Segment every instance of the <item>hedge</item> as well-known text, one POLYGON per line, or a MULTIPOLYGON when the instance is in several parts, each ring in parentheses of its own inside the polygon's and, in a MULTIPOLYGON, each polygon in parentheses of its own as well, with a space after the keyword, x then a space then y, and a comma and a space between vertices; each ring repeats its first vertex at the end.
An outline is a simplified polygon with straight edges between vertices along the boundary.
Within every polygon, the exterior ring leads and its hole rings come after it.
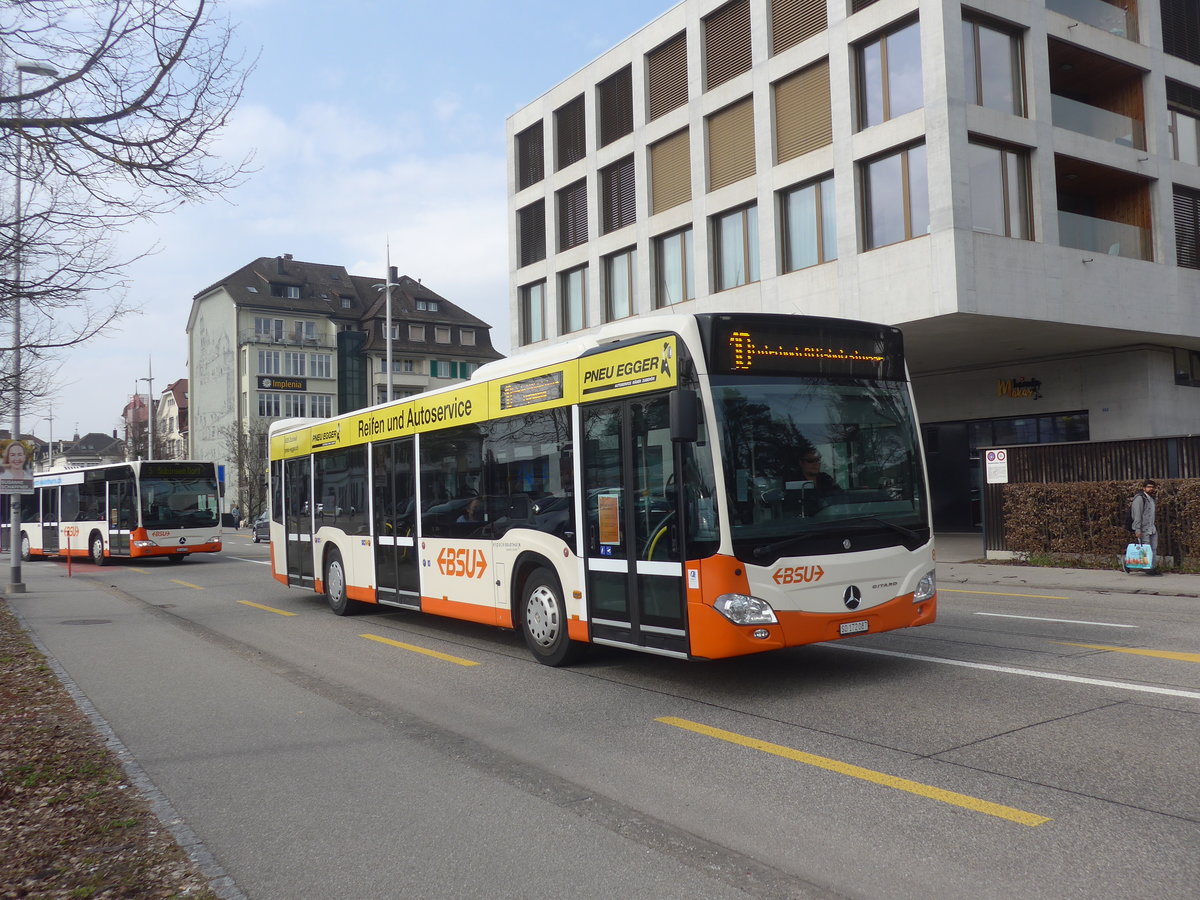
MULTIPOLYGON (((1124 527, 1130 502, 1141 481, 1104 481, 1092 482, 1007 484, 1003 489, 1003 521, 1007 548, 1028 561, 1049 563, 1070 561, 1072 565, 1109 568, 1117 568, 1125 547, 1133 537, 1124 527)), ((1181 571, 1200 572, 1200 479, 1159 479, 1156 522, 1159 534, 1159 557, 1181 571)))

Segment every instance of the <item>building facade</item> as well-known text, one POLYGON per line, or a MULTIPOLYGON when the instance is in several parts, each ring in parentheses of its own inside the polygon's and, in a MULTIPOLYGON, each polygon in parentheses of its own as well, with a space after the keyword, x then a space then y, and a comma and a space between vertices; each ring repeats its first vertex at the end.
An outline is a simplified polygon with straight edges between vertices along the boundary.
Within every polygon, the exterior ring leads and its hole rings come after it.
POLYGON ((670 311, 740 310, 842 316, 901 326, 925 434, 938 528, 966 531, 979 526, 979 446, 1157 436, 1195 432, 1200 405, 1200 3, 1183 0, 685 0, 509 118, 510 315, 515 346, 534 345, 625 316, 670 311))
POLYGON ((155 430, 155 442, 163 458, 172 459, 188 459, 188 380, 183 378, 170 383, 162 393, 156 407, 155 430))
MULTIPOLYGON (((237 501, 233 455, 256 455, 265 461, 265 446, 259 449, 271 421, 295 417, 326 417, 384 401, 387 387, 386 291, 384 279, 351 275, 343 266, 300 262, 288 255, 258 259, 194 295, 188 326, 187 432, 190 458, 215 460, 227 467, 227 505, 237 501), (248 440, 256 447, 238 451, 235 445, 248 440)), ((481 364, 501 357, 491 344, 489 325, 409 277, 391 273, 393 397, 400 397, 466 378, 481 364)))

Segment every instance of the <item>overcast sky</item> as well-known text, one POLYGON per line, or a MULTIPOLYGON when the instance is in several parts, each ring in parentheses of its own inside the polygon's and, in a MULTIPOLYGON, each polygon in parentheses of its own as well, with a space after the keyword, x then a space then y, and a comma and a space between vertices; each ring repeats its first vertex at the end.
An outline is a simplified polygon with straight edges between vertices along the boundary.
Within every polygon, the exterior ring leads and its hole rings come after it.
MULTIPOLYGON (((565 3, 560 0, 226 0, 222 7, 233 19, 245 54, 260 58, 221 150, 234 159, 253 149, 257 173, 224 200, 183 209, 123 237, 126 254, 157 243, 161 251, 132 267, 129 300, 142 309, 111 333, 65 356, 53 402, 53 439, 119 428, 121 410, 152 367, 154 393, 187 374, 185 327, 193 295, 254 259, 292 253, 297 260, 343 265, 353 274, 383 277, 386 240, 390 239, 392 264, 493 326, 493 342, 502 353, 512 350, 508 320, 505 119, 674 5, 673 0, 607 0, 601 3, 565 3)), ((50 402, 32 402, 23 414, 23 431, 50 439, 50 402)))

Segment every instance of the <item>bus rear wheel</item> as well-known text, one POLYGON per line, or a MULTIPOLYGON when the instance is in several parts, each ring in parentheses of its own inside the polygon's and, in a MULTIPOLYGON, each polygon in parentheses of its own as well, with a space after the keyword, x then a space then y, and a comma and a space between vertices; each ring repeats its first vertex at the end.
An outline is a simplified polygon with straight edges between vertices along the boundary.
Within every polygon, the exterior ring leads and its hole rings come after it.
POLYGON ((361 611, 363 604, 348 597, 348 587, 344 563, 338 551, 333 549, 327 558, 324 573, 324 581, 325 595, 330 608, 336 615, 345 616, 361 611))
POLYGON ((98 533, 93 533, 90 540, 90 554, 92 562, 98 566, 103 566, 108 562, 104 552, 104 545, 102 536, 98 533))
POLYGON ((586 649, 585 645, 571 640, 568 635, 567 620, 561 585, 555 574, 544 568, 538 568, 531 573, 524 586, 521 605, 521 626, 525 642, 537 661, 548 666, 562 666, 577 661, 586 649))

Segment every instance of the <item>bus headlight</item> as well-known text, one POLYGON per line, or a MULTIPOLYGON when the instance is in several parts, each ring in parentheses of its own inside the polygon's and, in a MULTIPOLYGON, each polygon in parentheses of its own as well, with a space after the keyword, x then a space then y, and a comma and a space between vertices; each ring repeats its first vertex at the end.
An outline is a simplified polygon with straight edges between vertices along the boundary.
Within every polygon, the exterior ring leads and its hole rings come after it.
POLYGON ((936 593, 935 570, 930 570, 927 574, 920 579, 914 592, 913 603, 919 603, 927 601, 933 597, 936 593))
POLYGON ((151 540, 137 540, 132 542, 134 546, 140 549, 144 549, 158 546, 156 542, 151 540))
POLYGON ((715 609, 735 624, 744 625, 776 624, 778 620, 774 611, 766 601, 749 595, 741 594, 726 594, 718 597, 714 604, 715 609))

